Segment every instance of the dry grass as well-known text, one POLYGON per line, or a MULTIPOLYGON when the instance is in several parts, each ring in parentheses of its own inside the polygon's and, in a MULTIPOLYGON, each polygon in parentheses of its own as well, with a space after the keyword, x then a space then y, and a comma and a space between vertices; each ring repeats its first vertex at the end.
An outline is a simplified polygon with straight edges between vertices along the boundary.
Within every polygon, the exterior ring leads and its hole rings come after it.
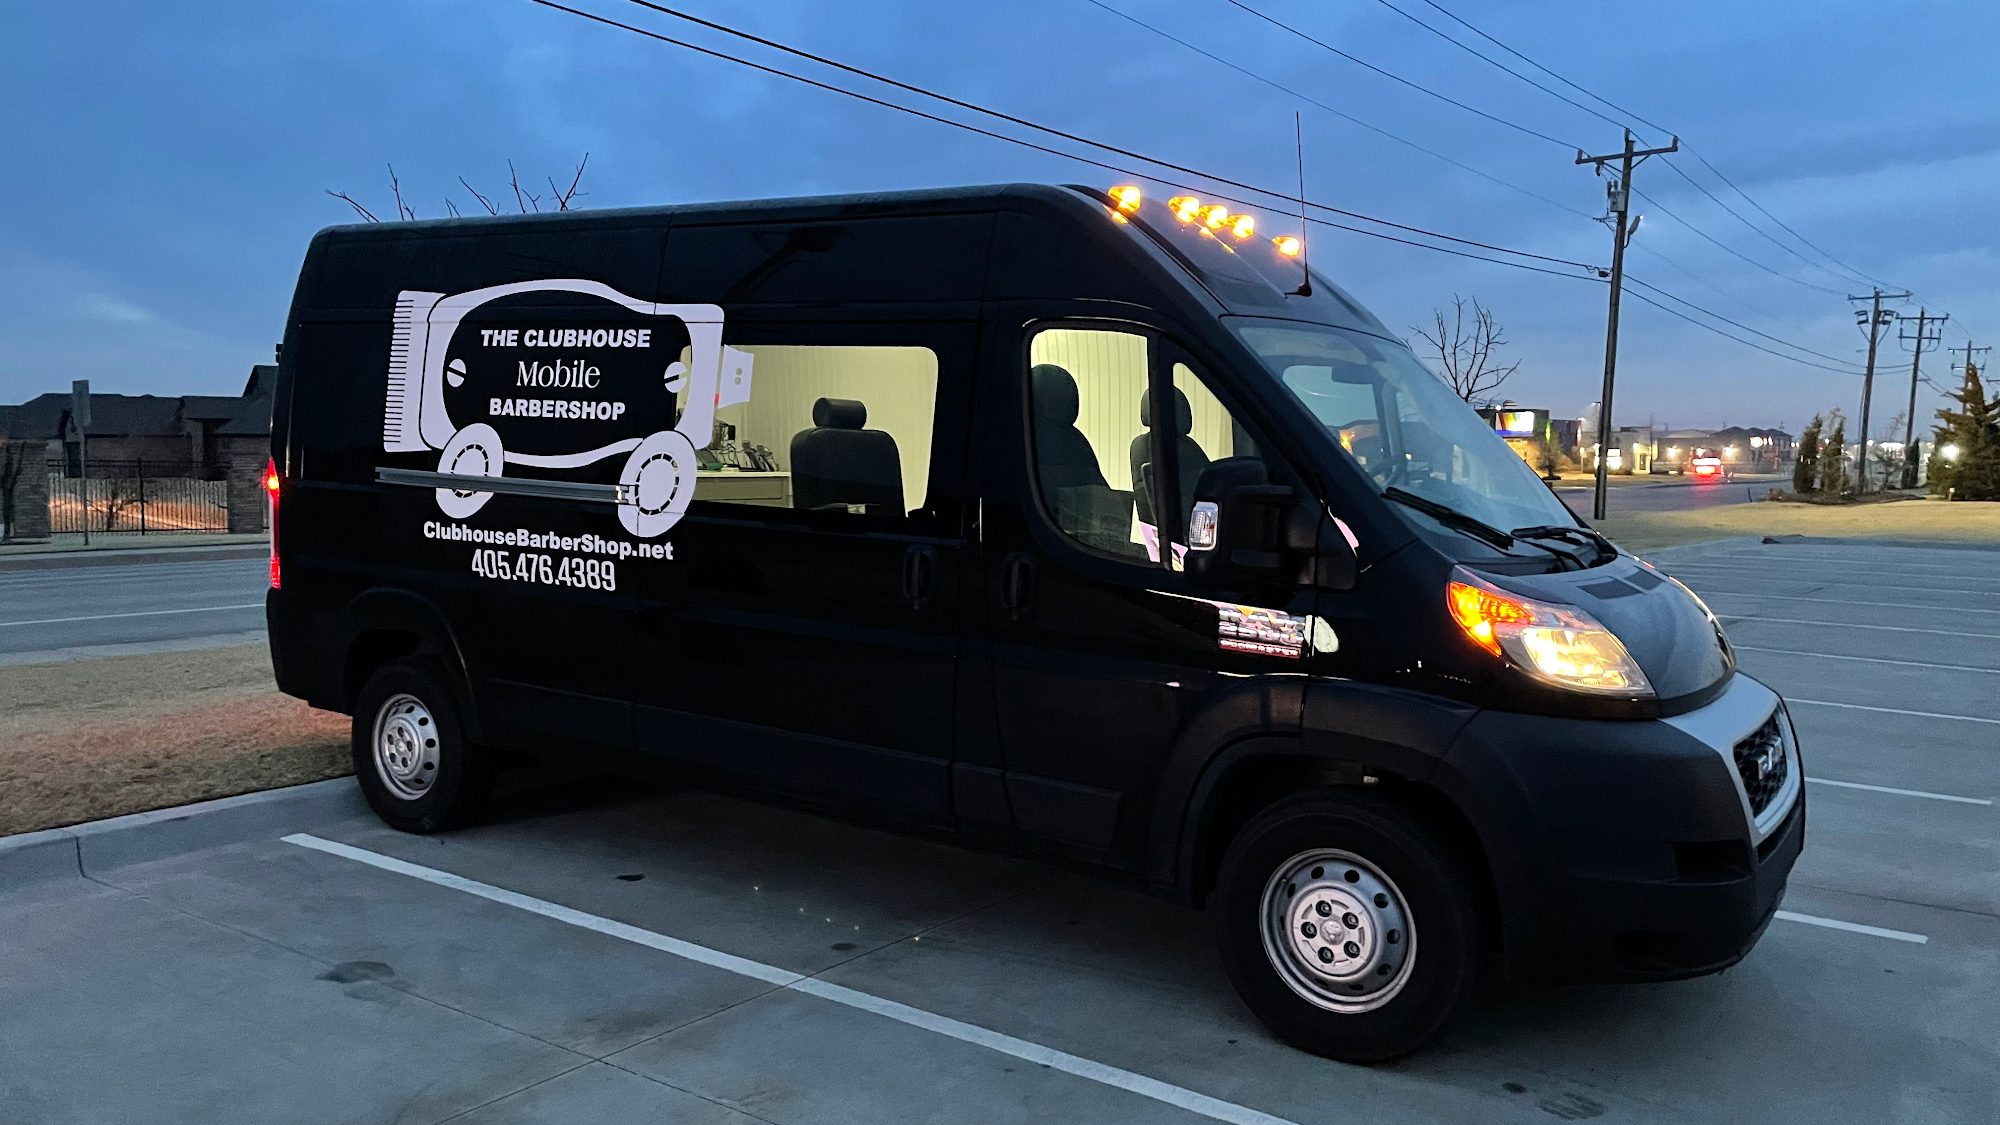
POLYGON ((2000 545, 2000 502, 1909 501, 1835 506, 1772 501, 1691 510, 1618 513, 1595 523, 1601 531, 1629 550, 1641 551, 1735 536, 1791 535, 2000 545))
POLYGON ((313 709, 276 691, 264 645, 0 668, 0 834, 16 833, 349 774, 347 717, 313 709))

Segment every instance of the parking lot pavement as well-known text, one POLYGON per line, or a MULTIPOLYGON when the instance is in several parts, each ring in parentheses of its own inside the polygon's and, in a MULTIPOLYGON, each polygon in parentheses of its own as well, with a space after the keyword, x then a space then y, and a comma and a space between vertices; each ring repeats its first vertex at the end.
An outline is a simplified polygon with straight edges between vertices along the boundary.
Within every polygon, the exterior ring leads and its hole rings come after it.
POLYGON ((411 838, 361 815, 0 894, 0 1116, 12 1121, 561 1122, 1434 1122, 1993 1121, 2000 1074, 2000 811, 2000 729, 1994 691, 1904 665, 1945 662, 1976 670, 1935 673, 1979 686, 2000 671, 1995 652, 1957 643, 1883 649, 1882 634, 1848 628, 1855 599, 1909 604, 1894 621, 2000 636, 2000 628, 1904 594, 1904 589, 1999 589, 1990 553, 1793 544, 1659 556, 1727 616, 1744 668, 1791 696, 1873 709, 1795 705, 1809 775, 1809 837, 1780 918, 1745 962, 1723 975, 1669 985, 1581 988, 1489 984, 1440 1040, 1408 1061, 1373 1069, 1327 1062, 1277 1043, 1242 1007, 1219 972, 1202 916, 1096 877, 688 790, 576 783, 518 794, 485 826, 439 837, 411 838), (1864 563, 1886 572, 1862 588, 1829 584, 1864 563), (1794 591, 1829 603, 1752 599, 1794 591))

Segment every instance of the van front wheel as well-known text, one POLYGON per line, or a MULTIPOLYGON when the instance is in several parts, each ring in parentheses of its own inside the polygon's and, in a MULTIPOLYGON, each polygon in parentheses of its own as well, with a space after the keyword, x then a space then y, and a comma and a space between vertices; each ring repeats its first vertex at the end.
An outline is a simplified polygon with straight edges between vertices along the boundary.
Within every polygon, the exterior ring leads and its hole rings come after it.
POLYGON ((1260 813, 1236 837, 1222 863, 1215 902, 1221 954, 1233 983, 1250 1008, 1282 1038, 1315 1054, 1356 1063, 1383 1062, 1412 1052, 1443 1026, 1473 980, 1479 945, 1477 900, 1460 857, 1418 818, 1391 804, 1339 789, 1287 798, 1260 813))
POLYGON ((406 832, 429 833, 464 824, 477 812, 491 787, 494 767, 489 753, 465 740, 454 697, 435 670, 422 661, 406 660, 387 664, 371 677, 360 694, 352 721, 352 754, 356 777, 372 809, 389 825, 406 832))

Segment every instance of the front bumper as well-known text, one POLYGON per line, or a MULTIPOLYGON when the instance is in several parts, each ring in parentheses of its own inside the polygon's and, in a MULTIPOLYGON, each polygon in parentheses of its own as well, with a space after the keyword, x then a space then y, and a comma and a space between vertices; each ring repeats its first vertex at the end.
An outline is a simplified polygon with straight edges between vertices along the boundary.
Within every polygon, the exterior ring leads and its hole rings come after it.
POLYGON ((1666 720, 1643 722, 1587 721, 1487 712, 1470 722, 1442 764, 1453 788, 1474 797, 1463 801, 1492 863, 1510 977, 1570 982, 1676 979, 1720 971, 1746 955, 1772 917, 1804 840, 1805 804, 1797 738, 1776 694, 1740 673, 1727 691, 1706 707, 1666 720), (1783 737, 1784 780, 1762 808, 1754 809, 1733 751, 1774 716, 1783 737))

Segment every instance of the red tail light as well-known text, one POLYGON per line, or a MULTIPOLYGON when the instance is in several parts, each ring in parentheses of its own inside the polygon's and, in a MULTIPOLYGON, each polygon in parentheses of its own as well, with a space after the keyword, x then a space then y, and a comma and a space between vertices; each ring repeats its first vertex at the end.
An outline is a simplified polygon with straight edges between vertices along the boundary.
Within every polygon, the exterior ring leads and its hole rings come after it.
POLYGON ((275 590, 281 588, 281 574, 278 547, 278 510, 282 480, 272 458, 268 463, 262 482, 267 494, 267 530, 269 546, 269 573, 270 587, 275 590))

